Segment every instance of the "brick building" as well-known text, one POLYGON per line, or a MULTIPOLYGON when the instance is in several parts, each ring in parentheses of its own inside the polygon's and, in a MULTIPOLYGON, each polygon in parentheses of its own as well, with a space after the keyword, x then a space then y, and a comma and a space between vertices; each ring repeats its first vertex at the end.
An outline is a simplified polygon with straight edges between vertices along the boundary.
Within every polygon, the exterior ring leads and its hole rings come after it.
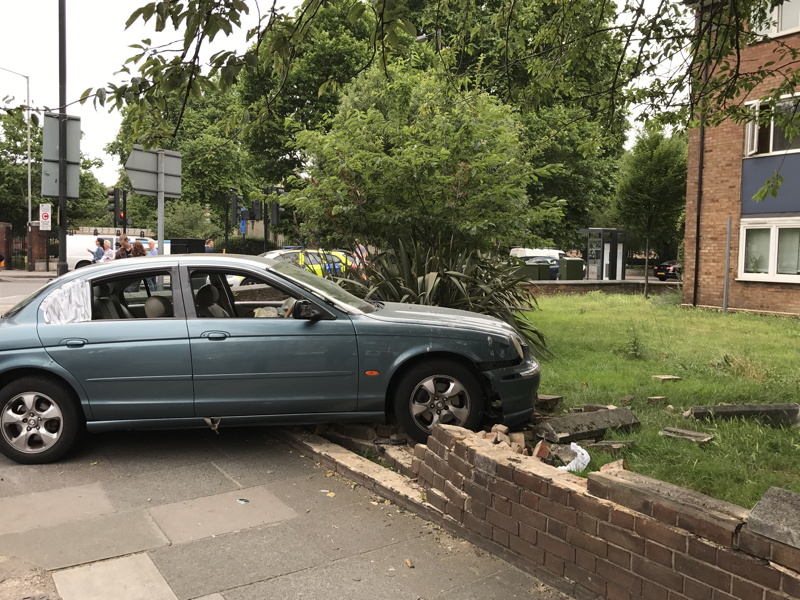
MULTIPOLYGON (((690 132, 689 142, 683 304, 719 308, 725 306, 726 260, 729 257, 727 307, 731 309, 800 315, 800 135, 790 140, 776 124, 760 126, 755 120, 746 124, 727 121, 716 127, 701 127, 690 132), (756 203, 752 197, 776 170, 785 178, 777 196, 756 203), (726 256, 728 217, 732 219, 730 255, 726 256)), ((775 25, 769 33, 773 40, 749 46, 741 51, 741 68, 743 72, 751 71, 771 61, 781 62, 776 52, 779 42, 800 49, 800 0, 788 0, 774 11, 775 25)), ((760 107, 758 99, 767 95, 774 84, 774 79, 755 87, 743 101, 755 116, 760 107)), ((783 109, 790 111, 797 110, 798 98, 786 97, 783 109)))

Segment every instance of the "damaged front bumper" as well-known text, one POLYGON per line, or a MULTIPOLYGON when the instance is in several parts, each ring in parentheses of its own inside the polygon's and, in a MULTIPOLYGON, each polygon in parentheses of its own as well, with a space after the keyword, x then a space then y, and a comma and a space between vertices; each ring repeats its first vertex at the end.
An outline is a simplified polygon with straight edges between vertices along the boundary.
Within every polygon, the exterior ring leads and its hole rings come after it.
POLYGON ((490 387, 490 393, 489 398, 493 399, 492 406, 487 411, 493 419, 508 426, 512 426, 527 422, 534 411, 534 407, 540 380, 540 365, 534 358, 528 358, 517 365, 484 371, 483 374, 486 378, 490 387))

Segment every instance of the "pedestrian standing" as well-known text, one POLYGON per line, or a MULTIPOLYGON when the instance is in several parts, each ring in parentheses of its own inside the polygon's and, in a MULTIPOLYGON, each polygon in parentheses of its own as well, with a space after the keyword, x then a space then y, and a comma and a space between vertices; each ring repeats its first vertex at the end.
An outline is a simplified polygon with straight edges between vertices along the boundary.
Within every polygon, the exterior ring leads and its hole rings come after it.
POLYGON ((205 252, 209 253, 213 253, 215 251, 214 248, 214 240, 212 239, 207 239, 205 243, 205 252))
POLYGON ((158 250, 156 247, 156 241, 151 238, 147 240, 148 246, 148 250, 147 255, 150 256, 157 256, 158 254, 158 250))
POLYGON ((118 244, 120 245, 115 255, 115 259, 128 258, 130 257, 133 249, 131 244, 127 235, 124 234, 120 236, 118 244))
POLYGON ((104 245, 104 240, 98 237, 96 240, 96 249, 91 249, 87 248, 87 251, 91 253, 93 257, 92 262, 93 264, 102 260, 105 252, 104 245))

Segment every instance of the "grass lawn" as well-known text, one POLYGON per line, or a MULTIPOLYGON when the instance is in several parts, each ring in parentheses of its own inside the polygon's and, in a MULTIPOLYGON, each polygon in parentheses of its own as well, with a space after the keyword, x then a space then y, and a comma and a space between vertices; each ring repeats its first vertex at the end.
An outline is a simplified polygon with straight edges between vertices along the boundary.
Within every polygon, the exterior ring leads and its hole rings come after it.
POLYGON ((605 439, 632 439, 635 445, 615 456, 595 451, 588 471, 597 470, 603 464, 624 456, 631 470, 749 508, 773 485, 800 493, 800 427, 773 428, 756 420, 699 421, 681 416, 688 408, 722 403, 749 404, 800 402, 800 319, 794 319, 681 308, 679 295, 644 297, 593 292, 585 295, 539 297, 540 310, 532 314, 531 319, 546 336, 551 356, 542 359, 541 394, 564 395, 563 411, 589 403, 628 405, 641 421, 641 428, 630 433, 607 432, 605 439), (703 446, 657 434, 665 426, 712 433, 715 439, 703 446), (677 375, 683 380, 665 383, 652 379, 652 375, 677 375), (664 405, 653 405, 646 400, 651 396, 667 396, 664 405))

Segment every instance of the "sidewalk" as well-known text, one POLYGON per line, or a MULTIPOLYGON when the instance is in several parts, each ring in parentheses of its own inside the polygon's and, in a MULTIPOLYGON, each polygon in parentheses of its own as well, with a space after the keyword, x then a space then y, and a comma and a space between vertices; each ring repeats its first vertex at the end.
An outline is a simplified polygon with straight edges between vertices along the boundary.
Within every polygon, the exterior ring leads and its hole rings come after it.
MULTIPOLYGON (((310 451, 280 439, 292 433, 287 428, 259 428, 219 430, 124 432, 91 435, 85 448, 60 463, 38 466, 20 466, 0 457, 0 600, 17 600, 29 596, 44 600, 191 600, 254 600, 295 598, 373 600, 450 600, 474 598, 529 598, 533 600, 563 600, 568 598, 528 574, 458 538, 320 464, 310 451)), ((356 465, 378 466, 343 449, 337 454, 350 470, 356 465)), ((379 475, 396 479, 400 475, 379 467, 379 475)))

